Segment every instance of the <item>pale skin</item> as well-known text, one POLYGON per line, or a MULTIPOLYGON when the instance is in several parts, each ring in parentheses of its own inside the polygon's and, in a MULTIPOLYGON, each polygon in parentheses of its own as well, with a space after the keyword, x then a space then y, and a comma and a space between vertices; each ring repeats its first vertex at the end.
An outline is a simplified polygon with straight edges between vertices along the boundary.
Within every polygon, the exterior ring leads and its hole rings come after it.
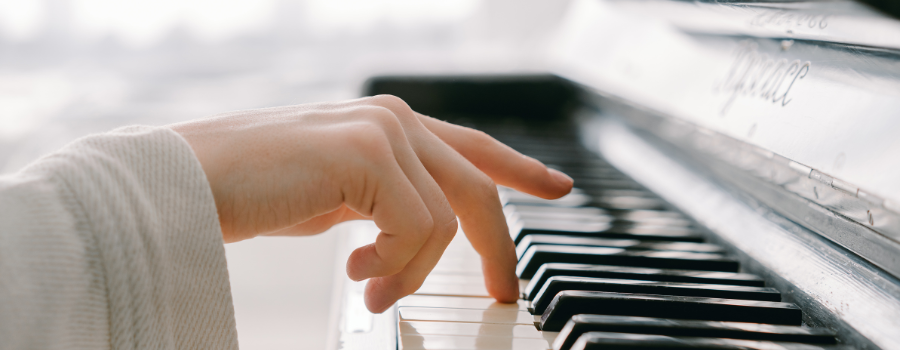
POLYGON ((340 102, 312 104, 236 112, 169 126, 188 141, 205 171, 215 199, 224 240, 227 244, 263 235, 300 236, 318 234, 339 223, 351 220, 372 220, 382 230, 374 243, 356 249, 347 261, 347 275, 355 281, 368 279, 364 301, 371 312, 383 312, 399 299, 418 289, 460 227, 481 257, 487 292, 502 303, 518 300, 518 283, 515 273, 516 256, 496 189, 496 183, 547 199, 562 197, 572 189, 572 179, 532 158, 523 155, 483 133, 418 114, 399 98, 385 95, 340 102))

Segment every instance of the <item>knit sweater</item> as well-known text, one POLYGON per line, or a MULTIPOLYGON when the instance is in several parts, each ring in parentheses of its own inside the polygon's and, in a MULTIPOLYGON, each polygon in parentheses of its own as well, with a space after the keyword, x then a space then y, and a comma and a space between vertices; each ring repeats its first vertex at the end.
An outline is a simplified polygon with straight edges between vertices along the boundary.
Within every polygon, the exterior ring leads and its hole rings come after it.
POLYGON ((0 349, 237 349, 237 336, 222 237, 213 196, 201 166, 185 140, 168 128, 148 127, 127 127, 103 134, 85 137, 11 175, 0 177, 0 349))

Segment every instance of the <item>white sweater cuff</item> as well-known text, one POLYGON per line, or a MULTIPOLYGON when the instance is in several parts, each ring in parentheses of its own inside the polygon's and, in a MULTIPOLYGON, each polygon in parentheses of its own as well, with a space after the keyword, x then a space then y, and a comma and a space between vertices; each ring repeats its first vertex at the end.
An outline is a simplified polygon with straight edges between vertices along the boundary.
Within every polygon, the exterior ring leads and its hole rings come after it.
POLYGON ((159 127, 125 127, 108 133, 86 137, 39 161, 24 171, 48 174, 62 191, 63 204, 72 211, 81 228, 87 230, 94 242, 105 285, 109 312, 110 343, 114 349, 157 349, 168 348, 189 349, 212 348, 218 349, 237 348, 236 330, 224 250, 214 199, 202 167, 185 140, 171 129, 159 127))

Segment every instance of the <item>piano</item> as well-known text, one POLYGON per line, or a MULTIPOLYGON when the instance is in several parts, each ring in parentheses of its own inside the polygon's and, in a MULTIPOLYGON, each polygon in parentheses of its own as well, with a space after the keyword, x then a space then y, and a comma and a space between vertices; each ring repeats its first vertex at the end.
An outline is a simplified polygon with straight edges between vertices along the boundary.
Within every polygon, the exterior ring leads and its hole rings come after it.
MULTIPOLYGON (((626 348, 801 349, 900 349, 900 21, 855 1, 757 2, 636 0, 580 0, 571 2, 551 44, 544 73, 485 75, 381 75, 367 81, 364 94, 395 94, 420 112, 484 131, 512 147, 574 177, 576 189, 562 199, 546 200, 498 187, 518 256, 522 298, 515 304, 497 304, 485 292, 478 256, 460 233, 421 288, 380 315, 369 314, 362 301, 363 284, 343 279, 336 286, 332 349, 622 349, 626 348)), ((344 261, 352 248, 371 242, 378 231, 372 223, 346 224, 335 269, 343 274, 344 261)))

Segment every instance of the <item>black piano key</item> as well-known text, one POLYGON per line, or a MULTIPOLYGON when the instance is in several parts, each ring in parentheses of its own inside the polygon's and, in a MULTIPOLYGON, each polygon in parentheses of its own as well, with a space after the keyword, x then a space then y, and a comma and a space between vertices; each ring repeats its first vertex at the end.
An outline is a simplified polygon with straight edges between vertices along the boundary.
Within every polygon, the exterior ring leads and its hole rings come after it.
POLYGON ((754 275, 742 273, 717 272, 690 270, 659 269, 601 265, 594 265, 563 263, 549 263, 541 266, 529 282, 524 291, 524 299, 533 300, 536 295, 549 278, 555 276, 569 276, 626 279, 654 281, 718 284, 763 287, 766 283, 759 277, 754 275))
POLYGON ((743 322, 800 326, 802 318, 801 310, 791 303, 712 298, 618 293, 586 291, 562 291, 556 295, 541 317, 540 326, 543 331, 560 331, 572 316, 579 314, 594 314, 701 320, 743 322))
POLYGON ((691 222, 682 214, 672 211, 650 210, 629 210, 627 211, 614 211, 608 212, 618 220, 632 222, 656 222, 660 220, 671 220, 679 223, 679 224, 691 222))
POLYGON ((693 227, 693 222, 677 213, 658 210, 621 210, 617 211, 613 210, 608 212, 614 219, 613 224, 617 227, 643 227, 652 226, 675 227, 693 227), (673 215, 663 215, 665 214, 675 214, 673 215))
POLYGON ((594 196, 591 205, 612 210, 628 210, 637 209, 644 210, 665 209, 666 204, 662 199, 634 196, 612 196, 603 195, 599 196, 594 196))
POLYGON ((550 226, 545 224, 528 226, 528 223, 523 223, 523 227, 517 230, 511 229, 511 235, 516 245, 526 236, 532 234, 552 234, 595 237, 652 240, 665 241, 702 242, 703 236, 690 227, 678 226, 649 225, 635 224, 616 224, 594 223, 558 225, 558 227, 550 226))
MULTIPOLYGON (((651 193, 641 188, 636 188, 631 184, 637 184, 633 180, 626 176, 621 174, 592 174, 587 177, 583 176, 573 176, 574 182, 581 188, 588 190, 592 193, 601 193, 605 191, 630 191, 644 193, 651 193), (596 186, 596 184, 604 185, 618 184, 623 182, 627 187, 623 188, 616 186, 596 186)), ((650 197, 648 194, 644 197, 650 197)))
POLYGON ((615 174, 622 175, 621 171, 618 170, 605 161, 595 157, 588 157, 590 158, 574 159, 560 159, 550 162, 547 166, 567 171, 574 172, 579 171, 592 174, 615 174))
POLYGON ((583 334, 589 332, 609 332, 676 336, 722 338, 782 342, 788 342, 829 345, 837 344, 834 333, 823 329, 814 329, 795 326, 785 326, 750 323, 707 321, 684 320, 640 317, 596 315, 574 315, 560 332, 553 344, 554 350, 569 350, 573 343, 583 334))
POLYGON ((573 168, 568 170, 567 174, 575 180, 575 186, 587 188, 605 189, 628 190, 643 190, 644 186, 641 185, 627 176, 620 173, 618 174, 611 172, 596 172, 582 171, 581 169, 573 168))
POLYGON ((607 189, 583 189, 587 193, 595 193, 599 195, 610 196, 626 196, 641 197, 659 199, 657 195, 652 192, 645 190, 629 190, 607 189))
POLYGON ((672 251, 649 251, 629 250, 618 248, 566 246, 550 245, 533 245, 527 250, 517 265, 517 275, 523 279, 531 279, 540 266, 546 263, 575 263, 678 269, 732 272, 737 272, 739 267, 738 262, 719 254, 672 251))
POLYGON ((717 338, 683 337, 603 332, 590 332, 584 334, 572 345, 571 350, 601 350, 636 349, 655 349, 659 350, 672 349, 709 349, 732 350, 827 350, 850 349, 844 346, 828 345, 816 345, 793 343, 717 338))
POLYGON ((634 226, 654 226, 677 227, 692 227, 693 223, 686 219, 666 218, 665 217, 657 218, 633 219, 625 219, 618 217, 614 217, 613 225, 621 227, 629 225, 634 226))
POLYGON ((519 225, 526 226, 533 226, 534 222, 543 223, 546 225, 571 222, 580 223, 602 223, 608 226, 616 219, 609 215, 604 210, 592 207, 560 207, 528 205, 514 205, 510 204, 503 207, 503 211, 508 220, 515 220, 519 225))
MULTIPOLYGON (((530 229, 534 229, 535 224, 544 225, 558 224, 570 222, 579 223, 584 223, 599 222, 611 225, 615 218, 608 215, 585 215, 573 213, 536 212, 535 212, 518 212, 518 213, 507 215, 507 217, 516 216, 517 219, 522 220, 523 225, 530 229)), ((574 208, 553 208, 556 209, 582 209, 591 207, 576 207, 574 208)), ((550 230, 560 231, 560 229, 551 226, 550 230)))
POLYGON ((616 178, 626 179, 631 180, 628 177, 618 170, 609 166, 604 166, 597 164, 586 164, 582 161, 556 161, 551 163, 562 167, 562 171, 575 179, 583 179, 588 180, 593 179, 616 178))
POLYGON ((563 207, 580 207, 590 203, 593 199, 593 197, 574 187, 570 193, 560 198, 552 200, 548 200, 513 190, 500 190, 500 196, 504 204, 521 205, 537 205, 563 207))
POLYGON ((516 248, 518 258, 521 258, 530 246, 539 244, 548 245, 594 246, 601 247, 612 247, 639 250, 665 250, 710 253, 724 253, 723 247, 711 244, 688 242, 668 242, 646 241, 631 239, 613 239, 592 237, 556 235, 532 234, 524 237, 519 243, 516 248))
POLYGON ((556 276, 549 278, 533 300, 533 314, 542 314, 552 300, 559 292, 567 290, 597 291, 608 292, 700 297, 728 299, 734 299, 781 302, 780 292, 773 288, 724 285, 666 282, 631 280, 562 276, 556 276))
POLYGON ((604 179, 599 179, 581 178, 573 176, 575 186, 584 187, 595 189, 615 189, 638 190, 644 190, 644 187, 635 181, 628 179, 612 179, 608 180, 604 179))
MULTIPOLYGON (((531 151, 530 151, 523 154, 536 159, 545 164, 557 164, 564 165, 569 164, 576 166, 584 163, 587 161, 592 161, 598 158, 578 154, 578 152, 571 152, 574 154, 565 154, 531 151)), ((610 166, 608 169, 615 171, 615 169, 610 166)), ((604 169, 601 165, 599 169, 604 169)), ((577 169, 579 168, 575 167, 573 168, 577 169)))
POLYGON ((544 157, 548 159, 557 159, 562 160, 575 159, 578 165, 587 162, 591 162, 601 167, 607 167, 612 168, 608 163, 587 152, 582 148, 575 144, 562 142, 554 142, 550 140, 529 138, 530 139, 513 139, 505 140, 509 146, 524 154, 532 157, 537 156, 544 157))
POLYGON ((655 229, 662 232, 683 233, 691 233, 697 231, 690 225, 673 225, 665 223, 661 224, 654 223, 634 222, 625 222, 613 219, 612 224, 613 227, 609 231, 618 232, 644 232, 653 233, 655 229))
POLYGON ((552 235, 538 234, 532 234, 524 237, 516 246, 516 250, 517 258, 520 259, 529 248, 534 245, 562 245, 624 248, 632 247, 644 243, 640 240, 630 239, 617 239, 601 238, 578 236, 552 235))
POLYGON ((519 219, 523 230, 529 232, 566 232, 570 231, 577 232, 584 232, 588 233, 609 231, 613 227, 611 219, 599 218, 577 218, 561 219, 539 218, 524 218, 520 216, 519 219))
POLYGON ((537 218, 554 217, 562 219, 566 219, 572 217, 579 218, 583 217, 590 218, 602 218, 609 221, 613 219, 608 212, 602 209, 593 207, 552 207, 537 205, 518 204, 520 205, 508 205, 503 209, 509 209, 524 218, 537 218))

